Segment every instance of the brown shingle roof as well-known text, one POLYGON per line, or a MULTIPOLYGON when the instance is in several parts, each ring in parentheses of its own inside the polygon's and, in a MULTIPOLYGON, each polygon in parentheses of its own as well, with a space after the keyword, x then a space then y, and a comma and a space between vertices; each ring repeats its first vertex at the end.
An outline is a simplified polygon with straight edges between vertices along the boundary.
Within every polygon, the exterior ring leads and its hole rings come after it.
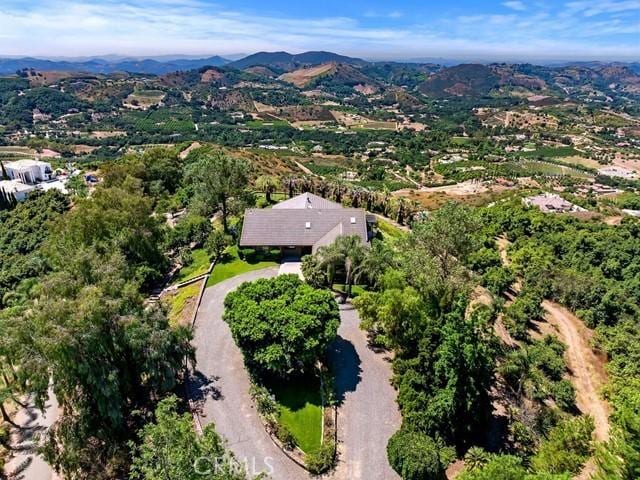
POLYGON ((359 235, 365 244, 368 240, 367 235, 366 213, 363 209, 346 208, 320 209, 313 208, 309 209, 279 209, 274 208, 270 209, 246 209, 240 245, 246 247, 269 246, 313 246, 331 232, 340 231, 342 235, 359 235))
POLYGON ((284 201, 280 202, 272 207, 274 209, 305 209, 309 208, 320 209, 343 209, 342 205, 308 192, 296 196, 284 201))

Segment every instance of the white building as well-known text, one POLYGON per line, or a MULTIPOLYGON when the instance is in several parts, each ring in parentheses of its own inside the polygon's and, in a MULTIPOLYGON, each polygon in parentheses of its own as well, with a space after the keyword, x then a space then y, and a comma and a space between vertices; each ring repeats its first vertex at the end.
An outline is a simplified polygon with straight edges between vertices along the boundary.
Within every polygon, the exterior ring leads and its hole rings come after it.
POLYGON ((52 179, 54 175, 49 163, 36 160, 25 159, 5 163, 4 166, 6 173, 10 180, 18 180, 25 184, 34 184, 52 179))
POLYGON ((8 200, 14 197, 16 201, 22 201, 26 199, 28 195, 31 191, 35 190, 36 187, 32 185, 28 185, 18 180, 0 180, 0 196, 2 196, 8 200))

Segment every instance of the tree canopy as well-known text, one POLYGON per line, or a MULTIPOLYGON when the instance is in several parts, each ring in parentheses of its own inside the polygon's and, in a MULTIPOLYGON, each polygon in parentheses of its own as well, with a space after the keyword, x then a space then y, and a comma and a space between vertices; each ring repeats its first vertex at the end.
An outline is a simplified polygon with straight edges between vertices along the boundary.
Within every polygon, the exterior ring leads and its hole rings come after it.
POLYGON ((329 290, 316 289, 304 283, 295 275, 282 275, 272 279, 262 279, 242 284, 237 290, 226 296, 224 320, 229 324, 235 341, 243 352, 248 366, 260 372, 273 374, 283 377, 312 368, 330 342, 336 337, 339 320, 338 306, 329 290))

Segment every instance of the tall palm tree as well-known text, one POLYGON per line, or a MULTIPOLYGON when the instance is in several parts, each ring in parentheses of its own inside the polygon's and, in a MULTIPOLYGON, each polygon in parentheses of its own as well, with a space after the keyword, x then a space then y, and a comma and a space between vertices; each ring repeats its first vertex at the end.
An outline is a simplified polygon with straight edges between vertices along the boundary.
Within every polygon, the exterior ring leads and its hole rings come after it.
POLYGON ((283 179, 283 183, 285 188, 288 192, 288 198, 292 198, 294 194, 295 182, 295 178, 293 175, 289 175, 283 179))
POLYGON ((377 287, 382 276, 386 270, 394 265, 394 258, 393 251, 383 242, 374 240, 370 248, 365 249, 364 255, 359 264, 355 267, 353 275, 354 281, 359 283, 364 280, 373 287, 377 287))
POLYGON ((256 189, 264 193, 266 198, 267 203, 271 203, 271 196, 276 190, 279 186, 279 182, 277 178, 273 176, 269 175, 261 175, 256 179, 255 184, 256 189))
POLYGON ((351 296, 352 286, 354 278, 354 273, 357 272, 366 255, 366 248, 359 236, 355 235, 348 236, 339 236, 332 244, 325 246, 319 248, 317 253, 319 258, 319 264, 327 269, 327 277, 331 285, 335 275, 335 271, 338 266, 343 266, 345 271, 345 284, 347 296, 351 296))

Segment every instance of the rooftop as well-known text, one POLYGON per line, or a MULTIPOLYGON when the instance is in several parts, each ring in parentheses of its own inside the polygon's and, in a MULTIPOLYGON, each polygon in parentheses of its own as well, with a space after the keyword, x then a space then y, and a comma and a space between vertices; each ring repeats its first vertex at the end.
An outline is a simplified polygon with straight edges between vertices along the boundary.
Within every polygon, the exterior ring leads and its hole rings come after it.
POLYGON ((534 206, 538 208, 543 212, 571 212, 586 211, 585 209, 574 204, 568 201, 556 194, 546 192, 541 194, 523 199, 524 203, 529 206, 534 206))
POLYGON ((343 209, 342 205, 307 192, 281 202, 273 206, 272 209, 343 209))
POLYGON ((25 184, 18 180, 0 180, 0 190, 4 190, 6 192, 28 192, 34 190, 35 188, 34 186, 25 184))
POLYGON ((339 235, 359 235, 364 243, 368 241, 367 218, 365 210, 356 208, 345 208, 338 204, 309 193, 304 193, 275 205, 270 209, 246 209, 240 242, 241 246, 259 247, 264 246, 298 246, 315 248, 332 243, 339 235))
POLYGON ((31 159, 22 159, 14 161, 4 163, 5 167, 17 170, 21 169, 30 168, 35 166, 40 167, 46 167, 51 165, 49 163, 31 159))

